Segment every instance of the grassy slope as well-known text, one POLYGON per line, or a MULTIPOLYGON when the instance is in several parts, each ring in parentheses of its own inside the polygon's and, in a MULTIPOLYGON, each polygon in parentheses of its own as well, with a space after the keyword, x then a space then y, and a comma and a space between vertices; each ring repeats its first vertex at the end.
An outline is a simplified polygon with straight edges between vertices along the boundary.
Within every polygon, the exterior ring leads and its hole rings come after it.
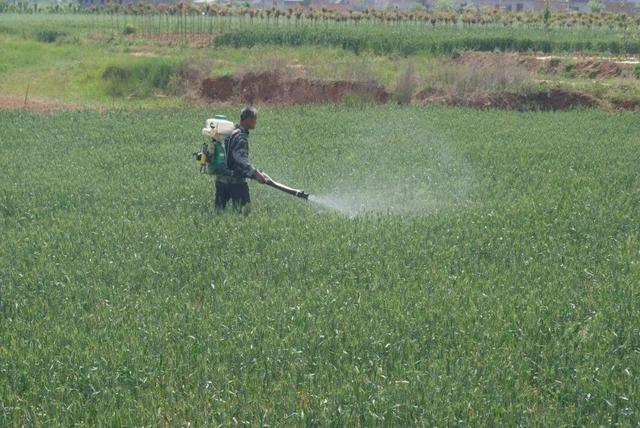
POLYGON ((552 114, 525 114, 444 109, 344 108, 324 107, 264 110, 259 128, 252 136, 252 159, 274 176, 321 194, 362 189, 375 206, 388 199, 410 208, 402 215, 350 218, 327 213, 268 188, 253 186, 254 209, 250 217, 210 215, 212 181, 197 175, 189 155, 198 140, 198 127, 211 110, 165 110, 141 112, 76 112, 47 117, 20 112, 0 112, 0 168, 3 172, 0 190, 0 424, 158 425, 165 419, 170 425, 241 421, 274 424, 332 423, 350 425, 384 423, 546 425, 638 424, 640 415, 640 318, 637 310, 640 263, 639 125, 636 116, 593 111, 552 114))
MULTIPOLYGON (((101 76, 105 68, 110 64, 141 63, 148 59, 134 57, 121 48, 102 45, 85 41, 74 43, 58 43, 48 44, 6 36, 0 36, 0 55, 8 60, 0 66, 0 93, 12 95, 24 95, 29 85, 29 95, 36 97, 54 98, 62 101, 96 105, 134 105, 136 100, 115 100, 107 95, 101 76)), ((143 105, 154 105, 158 100, 144 100, 143 105)), ((175 105, 180 100, 173 98, 168 103, 175 105)), ((175 52, 172 57, 180 57, 179 52, 175 52)))
MULTIPOLYGON (((195 63, 213 76, 232 74, 240 71, 286 69, 292 65, 303 66, 310 78, 339 79, 374 79, 390 85, 394 84, 398 74, 406 65, 408 59, 367 56, 361 57, 339 49, 302 47, 296 48, 285 47, 265 49, 261 47, 236 49, 228 48, 202 49, 155 46, 139 41, 111 45, 82 39, 78 42, 45 44, 28 39, 0 35, 0 56, 7 60, 0 63, 0 94, 15 95, 24 95, 28 85, 31 96, 57 99, 63 101, 94 105, 121 106, 181 105, 181 97, 133 99, 114 99, 108 95, 101 77, 107 65, 120 64, 136 65, 148 62, 150 58, 160 62, 173 63, 184 61, 195 63)), ((409 60, 424 70, 429 67, 432 60, 426 56, 418 56, 409 60)), ((289 71, 296 72, 292 66, 289 71)))

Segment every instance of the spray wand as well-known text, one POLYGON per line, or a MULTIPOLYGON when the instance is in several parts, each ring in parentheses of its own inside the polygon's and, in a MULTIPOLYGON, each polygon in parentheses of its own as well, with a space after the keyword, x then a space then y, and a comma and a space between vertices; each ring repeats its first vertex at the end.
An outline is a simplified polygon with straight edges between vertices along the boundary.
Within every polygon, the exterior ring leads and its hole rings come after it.
POLYGON ((283 184, 276 182, 263 172, 261 170, 261 173, 265 179, 264 184, 286 193, 303 199, 308 200, 309 196, 309 193, 302 190, 295 189, 287 186, 283 184))

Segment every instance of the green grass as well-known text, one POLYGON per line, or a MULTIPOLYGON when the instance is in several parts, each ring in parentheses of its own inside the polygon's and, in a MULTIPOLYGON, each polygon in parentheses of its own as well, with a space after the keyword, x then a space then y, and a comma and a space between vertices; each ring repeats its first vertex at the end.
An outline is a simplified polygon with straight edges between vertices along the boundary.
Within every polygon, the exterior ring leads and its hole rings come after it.
POLYGON ((639 123, 636 115, 585 111, 526 114, 449 109, 424 109, 319 107, 264 110, 251 140, 252 160, 274 177, 327 198, 357 200, 378 213, 349 218, 252 183, 253 210, 249 216, 211 214, 212 180, 198 175, 190 154, 197 146, 203 119, 217 112, 235 116, 236 108, 61 113, 47 116, 18 111, 0 111, 0 321, 0 425, 183 425, 206 426, 218 423, 356 425, 637 425, 640 421, 640 315, 637 304, 640 275, 640 176, 639 123))
POLYGON ((0 34, 19 35, 25 37, 33 37, 36 33, 41 31, 62 30, 68 34, 74 36, 82 36, 110 30, 111 26, 110 17, 102 16, 71 14, 26 14, 4 13, 0 15, 0 34))
POLYGON ((153 53, 154 57, 135 56, 126 46, 111 46, 83 41, 76 43, 43 43, 20 39, 10 36, 0 36, 0 55, 8 61, 0 63, 0 93, 12 95, 24 95, 28 86, 30 97, 54 98, 62 101, 98 105, 130 105, 130 97, 147 98, 142 104, 152 106, 158 102, 170 102, 173 106, 181 104, 180 97, 172 97, 168 100, 153 100, 154 95, 175 95, 166 90, 168 76, 178 63, 184 61, 185 54, 178 51, 153 53), (115 94, 113 80, 102 78, 109 67, 126 68, 130 73, 130 77, 124 86, 124 93, 115 94), (164 77, 158 81, 158 77, 164 77))

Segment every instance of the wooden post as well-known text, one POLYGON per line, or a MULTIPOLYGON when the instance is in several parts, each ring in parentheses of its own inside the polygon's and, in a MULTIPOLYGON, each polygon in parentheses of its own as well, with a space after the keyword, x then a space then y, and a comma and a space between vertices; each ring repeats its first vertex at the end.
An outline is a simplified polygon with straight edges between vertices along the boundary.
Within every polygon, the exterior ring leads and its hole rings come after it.
POLYGON ((25 109, 27 105, 28 95, 29 91, 30 83, 28 83, 25 95, 24 102, 24 107, 25 109))

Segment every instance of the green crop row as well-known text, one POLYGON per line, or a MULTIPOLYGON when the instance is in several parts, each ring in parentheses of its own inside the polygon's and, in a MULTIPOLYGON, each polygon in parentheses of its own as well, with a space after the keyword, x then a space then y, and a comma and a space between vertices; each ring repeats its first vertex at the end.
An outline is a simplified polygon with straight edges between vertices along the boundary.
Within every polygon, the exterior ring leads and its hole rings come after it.
POLYGON ((283 26, 254 25, 250 27, 231 28, 215 39, 215 43, 228 46, 281 45, 313 45, 339 47, 356 52, 369 51, 379 54, 397 53, 404 55, 411 55, 419 52, 448 53, 458 50, 540 52, 597 52, 615 54, 634 54, 640 52, 640 38, 624 38, 614 32, 584 29, 580 30, 554 30, 515 28, 484 28, 440 27, 424 29, 409 27, 361 26, 335 28, 331 26, 301 27, 283 26))

